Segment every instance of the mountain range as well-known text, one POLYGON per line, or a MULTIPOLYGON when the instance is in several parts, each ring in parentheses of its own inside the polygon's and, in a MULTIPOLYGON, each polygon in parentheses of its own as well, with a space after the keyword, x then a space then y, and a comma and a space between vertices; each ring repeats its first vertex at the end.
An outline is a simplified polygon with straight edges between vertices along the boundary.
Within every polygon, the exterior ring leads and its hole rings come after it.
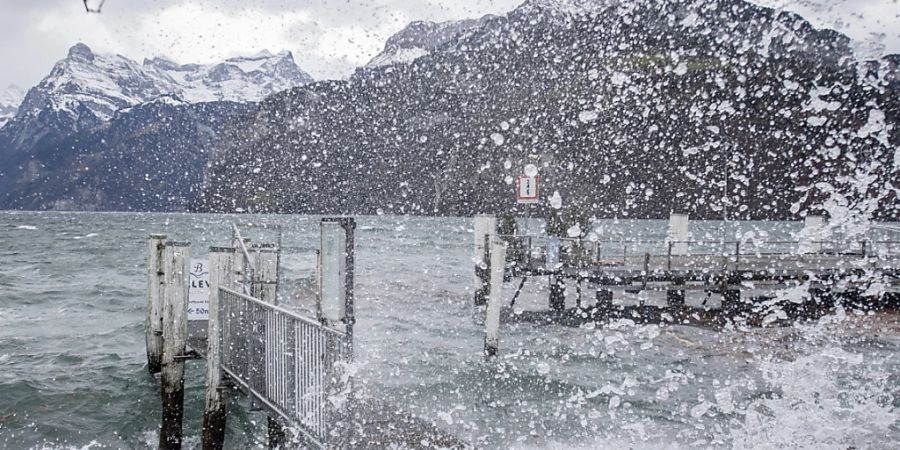
POLYGON ((738 0, 638 0, 634 1, 530 0, 509 13, 460 24, 414 24, 387 43, 385 52, 349 80, 320 82, 270 96, 226 133, 208 170, 200 203, 205 211, 433 214, 460 215, 517 210, 512 183, 528 164, 538 167, 543 202, 533 213, 547 215, 552 195, 556 207, 601 217, 662 217, 675 210, 703 218, 793 219, 811 211, 898 218, 898 98, 897 55, 862 63, 854 57, 848 37, 831 30, 817 30, 800 16, 738 0))
POLYGON ((897 54, 874 61, 857 61, 846 36, 831 30, 817 30, 799 15, 738 0, 529 0, 507 14, 447 23, 414 22, 387 41, 383 51, 346 80, 311 82, 286 53, 234 59, 215 65, 179 65, 158 58, 138 64, 118 56, 100 56, 77 44, 45 80, 28 92, 14 119, 0 130, 0 208, 95 209, 466 215, 517 210, 512 182, 529 164, 538 167, 542 202, 533 213, 545 215, 557 209, 602 217, 662 217, 675 210, 700 218, 786 219, 815 211, 895 219, 900 217, 898 193, 900 97, 897 54))
POLYGON ((184 210, 199 190, 208 156, 220 127, 233 115, 244 111, 248 105, 276 92, 313 82, 312 78, 297 66, 290 51, 273 54, 265 51, 252 56, 230 58, 215 64, 178 64, 164 58, 146 59, 142 64, 120 55, 97 54, 80 42, 70 48, 66 58, 58 62, 47 77, 28 91, 12 118, 0 130, 0 207, 36 209, 122 209, 129 210, 162 209, 184 210), (149 163, 154 157, 162 167, 180 160, 192 170, 168 172, 149 163), (175 195, 172 186, 183 189, 183 195, 175 195))

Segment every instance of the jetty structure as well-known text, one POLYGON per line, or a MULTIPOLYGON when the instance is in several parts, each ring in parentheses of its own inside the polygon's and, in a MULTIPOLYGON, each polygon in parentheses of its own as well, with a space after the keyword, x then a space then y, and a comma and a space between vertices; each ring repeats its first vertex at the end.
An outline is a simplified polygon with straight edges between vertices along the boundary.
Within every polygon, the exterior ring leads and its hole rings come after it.
MULTIPOLYGON (((690 219, 686 214, 671 214, 666 239, 657 241, 587 239, 519 233, 514 219, 483 215, 474 217, 474 303, 480 310, 485 323, 485 355, 497 355, 500 323, 522 321, 580 326, 589 323, 599 326, 616 319, 628 319, 638 323, 665 323, 715 327, 768 325, 817 318, 840 307, 870 310, 900 308, 900 241, 857 241, 821 240, 824 218, 817 216, 805 217, 803 230, 796 241, 694 241, 689 238, 690 219), (540 310, 514 310, 516 302, 528 278, 547 280, 547 308, 540 310), (719 301, 694 305, 686 303, 686 296, 699 293, 719 301), (504 292, 504 283, 519 280, 513 293, 504 292), (788 291, 801 294, 789 300, 779 298, 778 293, 788 291), (574 301, 566 301, 567 287, 574 287, 574 301), (585 294, 595 291, 593 300, 585 294)), ((886 225, 884 230, 899 231, 886 225)))
POLYGON ((281 230, 275 226, 276 242, 252 244, 235 224, 227 246, 211 246, 205 259, 192 259, 190 243, 170 240, 163 234, 149 235, 148 246, 146 345, 149 372, 159 376, 162 408, 159 449, 180 449, 183 443, 184 393, 184 366, 189 360, 206 362, 206 396, 203 414, 202 445, 203 449, 224 449, 228 396, 236 392, 247 396, 251 409, 267 413, 268 446, 274 448, 356 449, 361 448, 469 448, 466 444, 422 419, 413 416, 380 399, 358 395, 352 375, 354 310, 354 218, 322 218, 320 225, 320 246, 317 252, 315 317, 309 317, 279 303, 280 293, 281 230))

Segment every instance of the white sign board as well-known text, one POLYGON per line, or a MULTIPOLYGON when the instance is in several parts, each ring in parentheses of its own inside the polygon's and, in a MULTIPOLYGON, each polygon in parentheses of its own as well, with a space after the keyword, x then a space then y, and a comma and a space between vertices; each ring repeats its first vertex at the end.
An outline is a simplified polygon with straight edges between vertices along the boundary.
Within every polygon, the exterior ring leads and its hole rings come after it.
POLYGON ((192 259, 191 263, 189 279, 190 284, 189 293, 188 320, 208 320, 209 316, 209 294, 210 290, 209 277, 209 273, 206 260, 192 259))
POLYGON ((539 202, 538 180, 537 176, 522 175, 516 178, 516 199, 518 204, 535 204, 539 202))

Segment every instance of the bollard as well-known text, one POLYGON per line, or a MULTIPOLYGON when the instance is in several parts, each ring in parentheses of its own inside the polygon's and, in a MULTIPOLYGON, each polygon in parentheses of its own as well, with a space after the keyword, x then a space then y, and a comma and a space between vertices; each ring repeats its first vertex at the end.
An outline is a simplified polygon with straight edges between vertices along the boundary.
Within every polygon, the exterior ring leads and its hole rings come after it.
POLYGON ((146 336, 146 344, 149 374, 154 375, 161 371, 162 336, 162 301, 163 289, 165 281, 164 276, 163 257, 165 246, 166 234, 151 234, 148 240, 147 302, 147 314, 145 330, 146 336))
POLYGON ((223 375, 221 365, 221 353, 223 342, 221 338, 221 331, 223 316, 223 308, 219 300, 219 287, 233 288, 235 249, 226 247, 210 247, 208 261, 210 273, 209 310, 209 315, 207 339, 206 374, 207 383, 206 398, 203 419, 202 437, 204 450, 222 450, 224 442, 227 412, 227 397, 223 384, 223 375))
POLYGON ((163 324, 162 331, 163 345, 161 373, 162 424, 159 437, 159 448, 166 450, 179 450, 182 445, 182 431, 184 388, 184 356, 186 347, 187 327, 187 310, 188 306, 190 247, 190 243, 168 242, 164 252, 165 291, 163 309, 163 324))
POLYGON ((503 298, 503 282, 505 271, 505 262, 507 247, 507 243, 495 237, 492 241, 490 247, 490 272, 488 282, 488 288, 489 292, 485 320, 485 333, 484 350, 486 357, 493 357, 497 354, 499 342, 499 335, 500 315, 503 298))

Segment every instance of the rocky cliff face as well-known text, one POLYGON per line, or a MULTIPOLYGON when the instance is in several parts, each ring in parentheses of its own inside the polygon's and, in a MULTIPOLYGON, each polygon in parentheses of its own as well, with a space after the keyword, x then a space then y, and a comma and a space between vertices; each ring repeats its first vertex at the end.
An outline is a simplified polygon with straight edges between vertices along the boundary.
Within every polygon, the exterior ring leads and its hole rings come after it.
MULTIPOLYGON (((372 64, 349 81, 318 83, 272 96, 260 104, 258 111, 229 131, 209 172, 203 196, 204 209, 295 212, 467 214, 514 209, 512 181, 528 163, 539 167, 543 196, 558 192, 562 202, 600 216, 661 217, 676 209, 699 217, 788 218, 812 209, 859 209, 870 215, 896 218, 898 199, 892 184, 898 173, 898 102, 895 58, 857 63, 846 37, 830 30, 817 30, 800 17, 738 0, 644 0, 631 2, 576 0, 530 0, 504 17, 489 17, 426 49, 416 44, 429 39, 397 37, 387 48, 422 48, 419 56, 402 64, 372 64)), ((429 24, 410 28, 428 34, 429 24)))

